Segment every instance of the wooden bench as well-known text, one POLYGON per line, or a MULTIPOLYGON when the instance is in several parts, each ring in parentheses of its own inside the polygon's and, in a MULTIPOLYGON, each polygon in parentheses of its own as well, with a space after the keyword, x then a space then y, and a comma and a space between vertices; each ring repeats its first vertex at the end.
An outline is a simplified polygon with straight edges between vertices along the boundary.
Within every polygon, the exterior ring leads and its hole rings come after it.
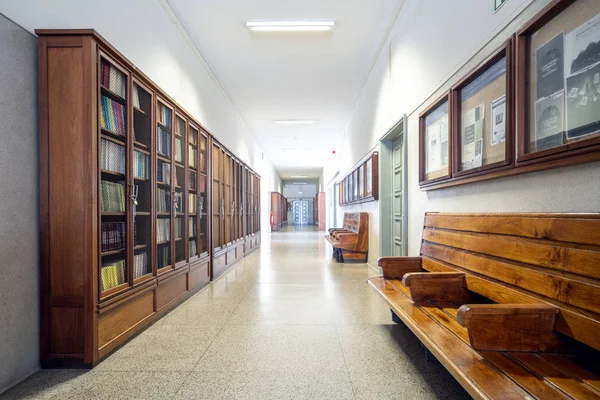
POLYGON ((600 214, 458 214, 426 213, 420 257, 383 257, 377 260, 383 271, 383 277, 369 279, 368 284, 388 302, 395 322, 403 321, 430 351, 474 398, 487 399, 599 399, 600 393, 600 214))
POLYGON ((359 262, 363 263, 367 261, 368 251, 368 213, 345 213, 343 227, 330 229, 330 235, 325 235, 325 237, 333 247, 334 251, 334 257, 340 262, 359 262))

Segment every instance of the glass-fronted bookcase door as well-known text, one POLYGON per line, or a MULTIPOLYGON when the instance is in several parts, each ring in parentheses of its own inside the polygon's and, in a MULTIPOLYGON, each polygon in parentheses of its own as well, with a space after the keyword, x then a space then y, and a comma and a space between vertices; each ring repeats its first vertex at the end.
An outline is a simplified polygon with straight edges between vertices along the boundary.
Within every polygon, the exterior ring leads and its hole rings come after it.
POLYGON ((158 99, 156 105, 156 219, 156 270, 160 273, 174 268, 173 248, 174 248, 173 233, 174 231, 173 222, 174 206, 173 197, 174 193, 173 188, 174 177, 173 160, 173 107, 169 106, 165 101, 158 99))
POLYGON ((223 234, 224 214, 224 201, 222 196, 223 190, 223 172, 225 155, 220 146, 213 142, 212 153, 212 176, 213 180, 212 191, 212 231, 213 248, 215 252, 221 250, 224 246, 223 234))
POLYGON ((208 255, 208 237, 207 230, 208 222, 207 175, 207 156, 208 136, 194 125, 190 124, 188 128, 188 157, 189 179, 188 202, 188 235, 189 243, 188 247, 190 262, 208 255))
POLYGON ((189 190, 187 180, 188 173, 187 166, 187 156, 184 145, 188 143, 187 134, 188 121, 181 114, 176 114, 173 156, 175 168, 174 179, 174 210, 175 216, 174 233, 175 249, 175 264, 176 268, 181 266, 187 264, 188 241, 187 238, 189 230, 187 223, 186 214, 188 210, 189 190))
POLYGON ((128 197, 131 183, 131 156, 132 140, 128 115, 130 111, 130 76, 127 71, 108 56, 100 52, 100 62, 98 66, 99 95, 98 99, 99 147, 100 238, 100 269, 99 273, 100 299, 105 298, 128 289, 133 283, 130 252, 130 237, 133 230, 131 223, 132 204, 128 197))
POLYGON ((154 168, 151 159, 151 152, 154 142, 152 132, 154 96, 152 91, 134 78, 132 90, 133 140, 133 160, 132 164, 133 178, 132 196, 133 206, 132 210, 133 218, 133 271, 134 283, 142 282, 153 276, 152 260, 153 252, 153 212, 152 179, 154 168))

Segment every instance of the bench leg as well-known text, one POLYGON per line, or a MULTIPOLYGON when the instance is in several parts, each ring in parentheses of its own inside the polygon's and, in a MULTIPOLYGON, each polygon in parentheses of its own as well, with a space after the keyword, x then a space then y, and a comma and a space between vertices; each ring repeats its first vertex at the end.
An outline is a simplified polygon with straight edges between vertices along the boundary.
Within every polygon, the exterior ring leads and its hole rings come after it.
POLYGON ((402 321, 393 310, 390 310, 392 315, 392 321, 399 324, 403 322, 402 321))
POLYGON ((433 354, 426 348, 425 349, 425 355, 426 361, 437 361, 437 360, 433 354))

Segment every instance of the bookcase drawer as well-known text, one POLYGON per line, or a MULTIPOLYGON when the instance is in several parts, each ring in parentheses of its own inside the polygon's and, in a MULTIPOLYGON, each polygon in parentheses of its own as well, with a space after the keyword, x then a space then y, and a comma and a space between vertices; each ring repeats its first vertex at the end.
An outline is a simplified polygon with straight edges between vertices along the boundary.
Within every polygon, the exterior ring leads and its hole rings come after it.
MULTIPOLYGON (((150 316, 154 313, 154 291, 149 291, 143 294, 123 303, 123 304, 101 314, 99 318, 98 346, 101 351, 105 352, 103 347, 108 345, 110 342, 123 335, 128 335, 130 329, 146 318, 150 316)), ((115 347, 115 345, 109 347, 115 347)))
POLYGON ((189 290, 201 284, 205 284, 205 283, 209 282, 210 278, 209 273, 209 266, 208 262, 204 262, 206 263, 201 263, 191 266, 188 278, 189 280, 189 290))
POLYGON ((187 291, 187 281, 186 274, 181 274, 160 284, 156 290, 156 301, 157 311, 187 291))

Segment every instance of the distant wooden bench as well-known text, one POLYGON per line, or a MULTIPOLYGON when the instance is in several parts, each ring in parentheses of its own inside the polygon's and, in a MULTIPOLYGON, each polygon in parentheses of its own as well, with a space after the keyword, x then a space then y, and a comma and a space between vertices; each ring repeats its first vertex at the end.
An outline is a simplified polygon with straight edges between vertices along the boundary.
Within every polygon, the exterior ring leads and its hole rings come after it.
POLYGON ((426 213, 420 257, 383 257, 377 260, 383 271, 383 277, 369 279, 368 284, 390 304, 395 322, 403 321, 431 352, 473 397, 483 399, 589 399, 600 399, 600 214, 456 214, 426 213))
POLYGON ((368 213, 345 213, 343 227, 330 229, 330 234, 324 237, 332 244, 334 251, 334 255, 340 263, 349 261, 358 262, 366 262, 368 253, 368 213))

